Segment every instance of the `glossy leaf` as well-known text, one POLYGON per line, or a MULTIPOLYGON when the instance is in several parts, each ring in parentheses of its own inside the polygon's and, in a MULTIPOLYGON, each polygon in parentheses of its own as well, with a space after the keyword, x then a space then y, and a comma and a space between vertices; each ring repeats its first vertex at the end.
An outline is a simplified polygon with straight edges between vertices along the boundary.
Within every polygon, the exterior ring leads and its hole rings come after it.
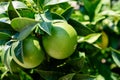
POLYGON ((40 26, 40 30, 41 29, 47 33, 47 34, 51 35, 51 33, 52 23, 50 22, 41 22, 39 28, 40 26))
POLYGON ((54 5, 66 2, 70 1, 71 0, 50 0, 48 3, 46 0, 46 6, 50 5, 54 5))
POLYGON ((24 28, 19 34, 17 38, 19 41, 23 40, 32 33, 32 32, 35 28, 36 27, 36 23, 30 25, 26 25, 29 27, 24 28))
POLYGON ((94 43, 97 39, 98 41, 98 39, 101 35, 101 33, 92 33, 94 34, 90 34, 84 37, 80 37, 80 39, 78 41, 79 43, 82 42, 94 43))

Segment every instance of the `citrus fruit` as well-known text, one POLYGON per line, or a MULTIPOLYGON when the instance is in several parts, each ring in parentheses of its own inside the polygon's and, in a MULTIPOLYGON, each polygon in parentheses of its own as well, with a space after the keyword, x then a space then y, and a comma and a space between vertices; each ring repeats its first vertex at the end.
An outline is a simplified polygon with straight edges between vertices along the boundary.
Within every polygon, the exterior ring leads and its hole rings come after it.
POLYGON ((13 60, 14 59, 16 63, 25 68, 33 68, 38 66, 39 64, 40 66, 40 62, 41 64, 44 58, 44 53, 41 48, 41 47, 37 38, 33 36, 31 36, 27 37, 27 38, 23 40, 22 45, 23 53, 23 57, 22 58, 23 62, 21 62, 18 58, 17 56, 16 58, 17 52, 16 54, 14 49, 18 46, 19 42, 17 42, 13 43, 12 48, 14 48, 10 51, 12 51, 13 60))
POLYGON ((75 50, 77 43, 77 34, 73 27, 66 22, 64 21, 54 21, 52 24, 51 35, 47 35, 47 34, 42 37, 43 45, 44 48, 47 54, 51 57, 57 59, 64 59, 70 56, 75 50))

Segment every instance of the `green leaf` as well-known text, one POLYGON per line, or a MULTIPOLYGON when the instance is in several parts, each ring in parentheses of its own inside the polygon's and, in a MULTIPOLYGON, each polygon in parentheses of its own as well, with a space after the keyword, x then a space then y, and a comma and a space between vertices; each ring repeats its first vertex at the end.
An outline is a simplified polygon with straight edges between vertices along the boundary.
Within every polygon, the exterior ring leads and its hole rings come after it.
POLYGON ((20 9, 29 8, 25 5, 27 4, 22 3, 24 2, 18 1, 12 1, 12 3, 15 9, 20 9))
POLYGON ((112 57, 117 66, 120 67, 120 51, 119 51, 115 49, 111 48, 112 52, 112 57))
POLYGON ((1 32, 0 33, 0 40, 10 39, 11 37, 11 35, 7 33, 1 32))
POLYGON ((77 34, 81 36, 85 36, 89 34, 94 33, 94 31, 89 28, 86 26, 85 26, 79 22, 75 20, 70 18, 68 21, 69 24, 72 25, 77 32, 77 34))
POLYGON ((100 1, 101 0, 83 0, 84 4, 85 7, 87 11, 90 18, 90 21, 92 21, 94 17, 95 13, 95 11, 100 1))
POLYGON ((48 71, 40 70, 36 70, 40 75, 43 79, 48 80, 58 80, 59 77, 63 75, 63 73, 55 71, 48 71))
POLYGON ((20 41, 16 41, 18 42, 14 42, 11 46, 11 53, 14 54, 15 54, 16 58, 21 62, 23 63, 23 48, 22 50, 23 46, 22 48, 22 42, 20 41))
POLYGON ((5 13, 6 10, 7 12, 8 2, 1 2, 0 5, 0 14, 3 13, 5 13))
POLYGON ((80 39, 78 41, 79 43, 83 42, 94 43, 97 39, 98 41, 98 39, 101 35, 101 33, 94 33, 90 34, 84 37, 80 37, 80 39))
POLYGON ((59 78, 58 80, 73 80, 73 78, 75 75, 75 73, 71 73, 69 74, 68 74, 64 76, 59 78))
POLYGON ((40 30, 41 29, 44 31, 49 35, 51 35, 51 33, 52 23, 50 22, 41 22, 39 28, 40 26, 40 30))
POLYGON ((17 38, 19 41, 23 40, 24 39, 31 34, 34 29, 35 29, 36 25, 36 23, 34 24, 28 25, 28 27, 24 28, 19 34, 17 38))
POLYGON ((13 18, 20 17, 20 15, 14 7, 12 3, 12 1, 10 1, 8 8, 8 14, 11 21, 13 18))
POLYGON ((46 6, 50 5, 54 5, 66 2, 67 2, 71 0, 50 0, 49 2, 46 0, 46 4, 45 2, 46 6))
POLYGON ((4 22, 0 22, 0 31, 8 30, 9 31, 14 31, 10 24, 4 22))
POLYGON ((32 25, 33 26, 37 24, 39 22, 34 20, 35 19, 25 18, 14 18, 11 22, 11 27, 12 25, 13 29, 19 32, 32 25))
POLYGON ((73 80, 93 80, 93 78, 88 74, 76 74, 73 78, 73 80))
POLYGON ((69 19, 73 11, 73 7, 69 7, 69 8, 65 10, 62 14, 62 15, 67 21, 69 19))
POLYGON ((19 9, 16 11, 18 11, 21 16, 21 17, 25 17, 34 19, 34 17, 35 13, 30 9, 19 9))

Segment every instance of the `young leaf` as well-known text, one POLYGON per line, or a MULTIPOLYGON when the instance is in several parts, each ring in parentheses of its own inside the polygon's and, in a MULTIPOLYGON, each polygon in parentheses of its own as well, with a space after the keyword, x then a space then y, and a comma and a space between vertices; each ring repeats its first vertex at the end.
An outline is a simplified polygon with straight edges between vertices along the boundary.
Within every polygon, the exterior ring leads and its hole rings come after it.
POLYGON ((11 21, 11 25, 13 29, 19 32, 23 30, 28 27, 30 26, 28 25, 32 25, 32 26, 38 23, 38 21, 33 20, 35 19, 25 18, 15 18, 11 21))
POLYGON ((101 33, 94 33, 90 34, 84 37, 83 36, 81 40, 81 36, 80 39, 78 41, 79 43, 82 42, 94 43, 101 35, 101 33))
POLYGON ((51 29, 52 25, 51 22, 41 22, 39 26, 40 28, 41 29, 47 33, 47 34, 51 35, 51 29))
POLYGON ((75 20, 70 18, 68 21, 68 23, 74 27, 77 32, 77 34, 81 36, 85 36, 89 34, 94 33, 94 31, 89 28, 86 26, 85 26, 79 22, 75 20))

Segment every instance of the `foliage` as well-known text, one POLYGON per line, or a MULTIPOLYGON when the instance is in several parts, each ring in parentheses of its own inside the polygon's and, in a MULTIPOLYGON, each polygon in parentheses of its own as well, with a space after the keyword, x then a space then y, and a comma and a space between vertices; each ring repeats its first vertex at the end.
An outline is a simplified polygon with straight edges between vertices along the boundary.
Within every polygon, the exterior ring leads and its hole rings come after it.
MULTIPOLYGON (((5 80, 40 80, 119 80, 120 78, 120 9, 119 11, 120 5, 120 0, 1 0, 0 3, 0 54, 1 58, 0 63, 0 79, 5 80), (22 41, 27 38, 28 35, 32 35, 36 36, 39 40, 41 46, 42 41, 42 37, 46 34, 50 36, 51 34, 51 27, 52 29, 51 23, 55 20, 63 20, 67 22, 76 30, 78 39, 76 48, 73 54, 67 58, 66 59, 62 59, 60 60, 52 58, 45 53, 45 58, 43 62, 38 66, 34 68, 30 69, 27 69, 23 68, 16 63, 13 59, 12 52, 11 53, 12 44, 17 41, 22 41), (105 47, 104 48, 98 45, 101 43, 103 47, 104 45, 105 47), (103 31, 107 35, 103 36, 103 31), (106 45, 104 44, 107 43, 106 45)), ((18 51, 15 53, 21 55, 19 56, 20 62, 23 58, 22 53, 22 48, 20 48, 20 52, 18 51)))

